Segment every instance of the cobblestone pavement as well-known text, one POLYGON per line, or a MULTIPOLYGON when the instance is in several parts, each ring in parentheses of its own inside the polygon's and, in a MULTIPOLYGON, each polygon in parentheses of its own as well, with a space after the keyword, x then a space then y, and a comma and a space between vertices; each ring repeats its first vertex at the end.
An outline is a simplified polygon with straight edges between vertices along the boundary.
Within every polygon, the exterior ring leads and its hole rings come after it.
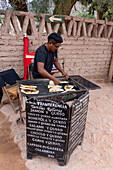
POLYGON ((18 144, 18 145, 21 150, 21 154, 22 158, 26 161, 25 166, 30 170, 64 170, 62 169, 67 170, 69 169, 74 170, 113 170, 113 83, 95 82, 96 83, 101 86, 101 89, 95 90, 90 90, 90 99, 89 103, 87 119, 84 138, 82 145, 77 147, 72 154, 68 163, 66 166, 59 166, 57 160, 54 159, 37 156, 33 157, 32 160, 27 160, 26 157, 26 140, 25 142, 26 130, 25 125, 17 125, 15 121, 19 118, 19 114, 14 114, 12 109, 10 105, 8 104, 4 106, 0 109, 0 111, 6 115, 12 123, 11 128, 12 134, 14 137, 14 142, 18 144))

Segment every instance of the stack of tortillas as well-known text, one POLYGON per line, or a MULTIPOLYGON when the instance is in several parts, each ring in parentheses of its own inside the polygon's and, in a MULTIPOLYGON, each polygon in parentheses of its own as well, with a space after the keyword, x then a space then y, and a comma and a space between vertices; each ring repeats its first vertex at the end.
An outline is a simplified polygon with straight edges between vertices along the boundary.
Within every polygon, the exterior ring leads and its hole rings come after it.
MULTIPOLYGON (((49 92, 61 92, 72 91, 76 91, 76 90, 72 88, 75 86, 71 85, 68 85, 64 86, 64 90, 62 87, 63 86, 57 85, 56 86, 52 80, 50 80, 49 82, 48 89, 49 87, 49 92)), ((68 81, 60 81, 60 84, 64 84, 69 83, 68 81)))
POLYGON ((51 79, 49 82, 48 89, 49 87, 49 92, 59 92, 64 91, 62 88, 62 86, 56 85, 54 83, 51 79))
POLYGON ((21 85, 23 84, 20 85, 21 91, 22 93, 29 94, 38 94, 39 92, 40 91, 36 89, 37 87, 38 86, 28 85, 21 85))
POLYGON ((75 86, 71 85, 67 85, 63 88, 67 91, 74 91, 76 90, 72 88, 75 86))

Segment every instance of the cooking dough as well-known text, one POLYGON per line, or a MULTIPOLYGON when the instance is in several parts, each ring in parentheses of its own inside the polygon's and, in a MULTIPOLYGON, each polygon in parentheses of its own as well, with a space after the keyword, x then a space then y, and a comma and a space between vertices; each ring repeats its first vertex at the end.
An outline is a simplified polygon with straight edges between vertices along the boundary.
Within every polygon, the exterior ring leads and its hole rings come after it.
POLYGON ((24 87, 25 88, 37 88, 37 86, 31 85, 26 85, 20 84, 20 88, 24 87))
POLYGON ((29 86, 31 87, 26 87, 22 86, 19 88, 29 90, 36 90, 36 88, 29 86))
POLYGON ((66 89, 66 91, 77 91, 74 89, 66 89))
POLYGON ((25 89, 21 89, 21 92, 27 94, 38 94, 39 92, 39 90, 31 90, 25 89))
POLYGON ((65 88, 63 89, 67 90, 71 89, 75 86, 71 85, 67 85, 63 87, 65 88))
POLYGON ((55 85, 53 81, 51 79, 49 82, 49 85, 55 85))
POLYGON ((49 92, 56 92, 65 91, 63 89, 57 88, 51 88, 50 87, 49 92))
POLYGON ((62 88, 62 86, 56 85, 48 85, 48 88, 62 88))
POLYGON ((61 85, 63 83, 70 83, 67 81, 60 81, 61 85))

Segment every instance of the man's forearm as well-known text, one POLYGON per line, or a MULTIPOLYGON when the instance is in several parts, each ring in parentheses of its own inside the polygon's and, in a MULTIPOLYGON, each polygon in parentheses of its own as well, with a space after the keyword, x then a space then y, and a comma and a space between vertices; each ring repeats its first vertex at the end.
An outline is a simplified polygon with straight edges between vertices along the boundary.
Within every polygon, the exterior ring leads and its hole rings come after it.
POLYGON ((55 78, 44 69, 42 69, 38 71, 43 77, 47 78, 52 80, 53 79, 55 78))
POLYGON ((55 62, 57 63, 54 63, 56 68, 63 74, 63 72, 64 72, 59 63, 60 62, 55 62))
POLYGON ((62 69, 58 61, 54 63, 56 67, 62 74, 63 75, 66 77, 67 80, 69 77, 67 73, 62 69))
POLYGON ((41 69, 37 71, 42 75, 42 76, 51 80, 55 82, 58 82, 59 84, 59 80, 50 74, 44 69, 41 69))

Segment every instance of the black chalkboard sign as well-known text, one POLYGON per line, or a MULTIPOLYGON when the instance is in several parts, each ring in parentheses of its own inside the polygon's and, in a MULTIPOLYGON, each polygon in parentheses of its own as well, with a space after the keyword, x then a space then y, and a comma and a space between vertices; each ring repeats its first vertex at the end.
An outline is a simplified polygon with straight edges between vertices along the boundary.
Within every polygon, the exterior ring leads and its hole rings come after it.
POLYGON ((30 154, 35 155, 39 155, 54 158, 62 158, 64 154, 67 150, 67 146, 68 128, 69 125, 68 120, 70 116, 69 113, 69 107, 67 104, 63 103, 57 103, 53 101, 47 100, 40 100, 42 101, 31 99, 27 101, 26 107, 27 131, 27 148, 28 158, 30 154))
POLYGON ((88 91, 84 92, 78 93, 72 104, 70 108, 69 109, 69 105, 63 102, 59 102, 59 103, 54 101, 45 99, 41 100, 34 98, 27 100, 26 105, 26 125, 27 147, 27 158, 31 159, 33 155, 37 155, 44 156, 52 158, 56 158, 58 161, 59 165, 63 165, 67 164, 68 161, 72 152, 73 152, 76 147, 82 143, 84 134, 86 121, 88 105, 89 97, 89 92, 88 91))

